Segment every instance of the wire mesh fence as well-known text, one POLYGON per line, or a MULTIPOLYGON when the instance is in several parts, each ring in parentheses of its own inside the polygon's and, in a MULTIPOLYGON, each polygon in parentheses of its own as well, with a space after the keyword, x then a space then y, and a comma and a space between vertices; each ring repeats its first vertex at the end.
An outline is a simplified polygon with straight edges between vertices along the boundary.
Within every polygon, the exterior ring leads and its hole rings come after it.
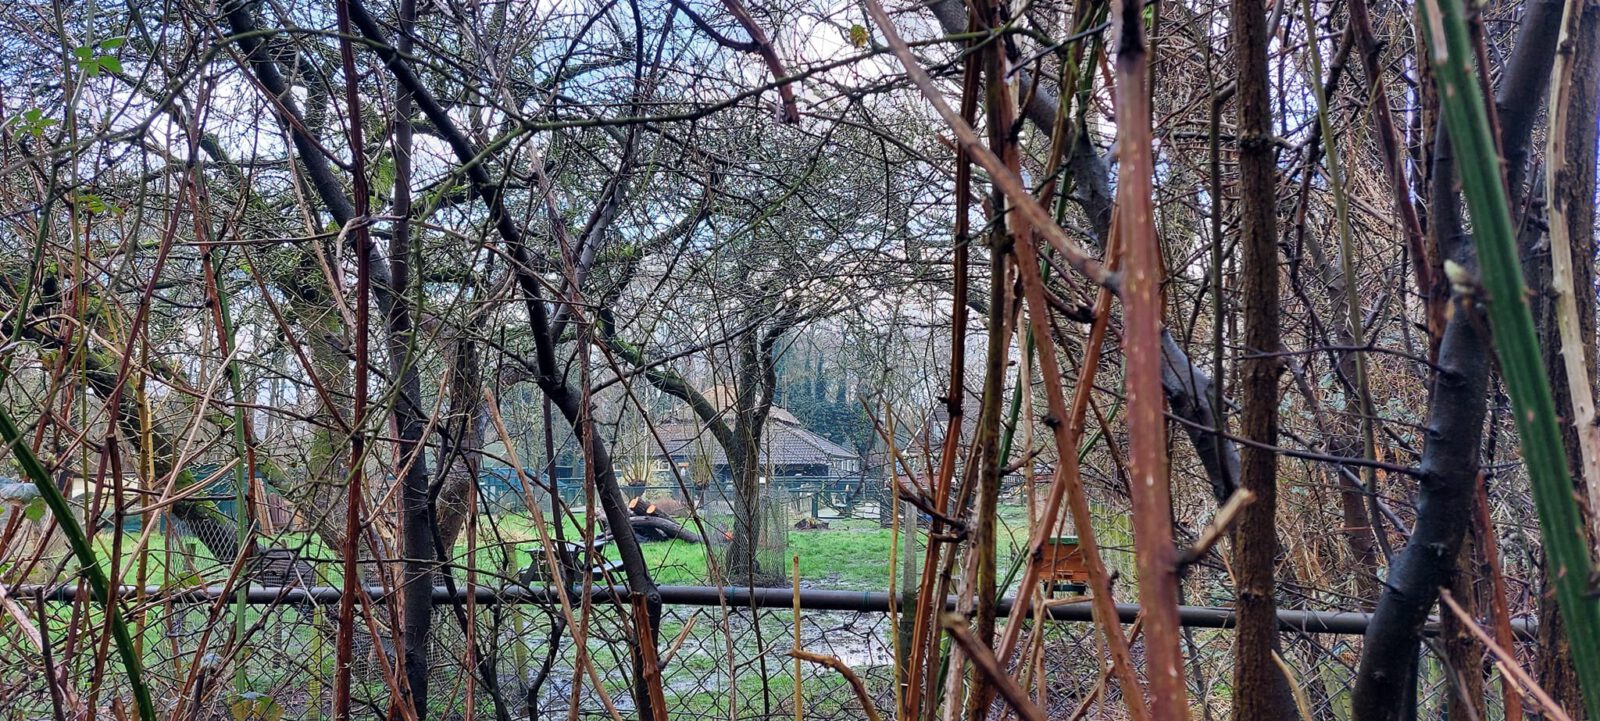
MULTIPOLYGON (((838 658, 861 678, 875 707, 886 718, 896 717, 894 618, 879 612, 826 611, 769 609, 675 605, 664 608, 660 629, 661 682, 673 719, 794 719, 796 671, 806 719, 864 719, 862 704, 843 677, 831 669, 791 659, 797 622, 802 649, 838 658)), ((575 629, 558 605, 527 603, 468 604, 459 601, 437 607, 431 647, 432 718, 595 718, 630 717, 635 709, 627 637, 632 632, 626 607, 603 602, 573 609, 575 629)), ((248 604, 243 611, 244 636, 236 636, 237 610, 229 597, 203 601, 159 593, 130 601, 146 679, 171 718, 321 718, 329 715, 336 663, 337 604, 316 600, 248 604)), ((48 623, 39 625, 53 649, 49 663, 36 645, 22 640, 14 623, 0 646, 0 717, 20 719, 53 718, 53 703, 114 709, 128 690, 103 645, 77 643, 99 619, 95 604, 44 603, 13 596, 8 604, 48 623), (96 688, 90 698, 71 698, 73 689, 96 688)), ((1123 718, 1120 691, 1106 675, 1106 655, 1093 624, 1048 622, 1039 627, 1036 661, 1013 670, 1022 681, 1044 679, 1040 702, 1050 718, 1123 718)), ((1350 636, 1285 634, 1285 660, 1315 719, 1346 721, 1360 639, 1350 636)), ((389 606, 378 604, 356 617, 352 697, 359 717, 387 719, 395 651, 387 633, 389 606)), ((1217 629, 1189 629, 1186 634, 1191 702, 1215 719, 1230 707, 1230 632, 1217 629)), ((1419 661, 1419 718, 1440 718, 1452 682, 1427 644, 1419 661)), ((1501 717, 1495 683, 1490 683, 1491 718, 1501 717)))
MULTIPOLYGON (((339 562, 307 541, 311 534, 288 527, 235 570, 217 561, 208 549, 218 541, 180 521, 153 528, 139 568, 123 568, 125 579, 143 579, 150 588, 128 594, 121 606, 133 629, 144 676, 167 719, 328 718, 337 671, 338 601, 330 591, 341 581, 339 562), (197 594, 195 587, 217 588, 236 572, 234 587, 252 589, 243 604, 232 594, 197 594)), ((476 520, 522 548, 497 565, 490 550, 473 567, 471 582, 483 595, 439 592, 430 646, 430 718, 626 718, 635 716, 630 638, 636 628, 630 607, 603 590, 622 580, 616 572, 577 579, 564 607, 556 594, 530 595, 522 559, 535 557, 538 540, 510 532, 514 515, 476 520)), ((660 680, 673 719, 794 719, 797 694, 807 719, 855 719, 867 716, 852 686, 835 670, 791 658, 798 628, 800 649, 837 658, 862 680, 872 704, 886 718, 897 718, 897 616, 891 611, 832 610, 756 607, 737 597, 700 599, 666 604, 659 627, 660 680)), ((86 589, 45 584, 0 588, 0 719, 74 718, 73 709, 101 708, 115 716, 130 691, 104 632, 104 613, 86 589), (48 599, 33 592, 48 587, 54 595, 48 599)), ((1108 654, 1093 623, 1031 622, 1012 667, 1013 676, 1035 689, 1049 718, 1123 719, 1122 691, 1107 673, 1108 654)), ((363 718, 391 718, 392 689, 399 681, 395 636, 399 613, 376 563, 363 581, 377 584, 357 608, 351 666, 355 712, 363 718)), ((1284 633, 1283 658, 1305 703, 1318 721, 1347 721, 1361 639, 1346 626, 1343 633, 1284 633)), ((1222 718, 1232 705, 1230 630, 1190 627, 1185 634, 1188 680, 1196 718, 1222 718)), ((789 520, 807 500, 780 487, 762 497, 763 526, 773 531, 759 548, 763 565, 787 569, 789 520)), ((1418 657, 1419 718, 1441 718, 1455 680, 1429 642, 1418 657)), ((69 560, 49 555, 26 578, 36 583, 59 577, 69 560)), ((102 531, 98 540, 106 552, 140 537, 123 529, 102 531)), ((1498 680, 1486 682, 1490 719, 1503 718, 1498 680)), ((469 580, 459 567, 450 578, 457 589, 469 580)), ((1135 666, 1141 666, 1142 645, 1135 639, 1135 666)))

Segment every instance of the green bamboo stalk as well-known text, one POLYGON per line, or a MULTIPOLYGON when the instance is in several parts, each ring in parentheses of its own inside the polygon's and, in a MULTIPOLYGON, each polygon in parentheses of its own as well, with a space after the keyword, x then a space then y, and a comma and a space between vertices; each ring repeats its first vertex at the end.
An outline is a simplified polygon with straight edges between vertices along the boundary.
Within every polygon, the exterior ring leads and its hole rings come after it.
MULTIPOLYGON (((1353 259, 1354 251, 1340 150, 1329 110, 1328 100, 1323 82, 1323 68, 1320 50, 1316 41, 1307 44, 1312 74, 1307 83, 1313 88, 1318 120, 1325 148, 1324 156, 1335 207, 1335 215, 1339 238, 1348 330, 1351 344, 1358 349, 1366 346, 1360 299, 1353 259)), ((1377 460, 1374 423, 1376 412, 1373 404, 1366 352, 1354 349, 1355 387, 1360 414, 1359 425, 1363 444, 1362 457, 1367 460, 1377 460)), ((1363 484, 1371 504, 1372 517, 1376 519, 1377 478, 1375 467, 1367 466, 1361 470, 1363 484)), ((1314 12, 1310 0, 1301 0, 1303 19, 1307 28, 1316 28, 1314 12)))
POLYGON ((1495 347, 1513 406, 1560 611, 1571 639, 1573 659, 1589 718, 1600 718, 1600 621, 1600 604, 1590 593, 1591 560, 1556 418, 1557 414, 1539 348, 1517 252, 1511 216, 1484 101, 1471 66, 1472 50, 1460 2, 1424 0, 1422 7, 1428 41, 1427 51, 1437 79, 1448 132, 1461 150, 1457 157, 1464 193, 1474 222, 1474 237, 1495 347))
POLYGON ((0 407, 0 436, 16 456, 19 465, 34 483, 52 513, 78 559, 91 590, 104 606, 107 620, 129 679, 141 721, 155 721, 156 716, 150 694, 143 678, 141 665, 130 634, 111 591, 105 572, 100 566, 88 537, 74 515, 66 498, 52 481, 49 474, 36 457, 7 411, 0 407))
MULTIPOLYGON (((1019 372, 1017 383, 1010 403, 999 455, 1002 463, 1009 463, 1015 435, 1019 425, 1022 394, 1031 390, 1031 378, 1025 378, 1019 372)), ((1023 353, 1028 356, 1030 362, 1034 361, 1035 342, 1031 329, 1025 332, 1023 353)), ((1019 368, 1029 367, 1020 364, 1019 368)))
MULTIPOLYGON (((232 434, 238 461, 235 465, 235 529, 238 552, 243 554, 249 539, 248 486, 255 471, 254 457, 249 444, 240 369, 233 350, 236 346, 235 325, 233 321, 227 296, 221 289, 222 267, 221 258, 211 258, 212 248, 207 244, 205 251, 209 274, 208 284, 216 304, 220 338, 226 345, 221 349, 226 361, 225 371, 233 398, 232 434)), ((236 643, 243 644, 246 634, 246 593, 248 584, 240 583, 236 592, 234 612, 234 628, 236 643)), ((249 653, 240 653, 234 672, 235 691, 241 695, 250 690, 246 668, 249 653)))

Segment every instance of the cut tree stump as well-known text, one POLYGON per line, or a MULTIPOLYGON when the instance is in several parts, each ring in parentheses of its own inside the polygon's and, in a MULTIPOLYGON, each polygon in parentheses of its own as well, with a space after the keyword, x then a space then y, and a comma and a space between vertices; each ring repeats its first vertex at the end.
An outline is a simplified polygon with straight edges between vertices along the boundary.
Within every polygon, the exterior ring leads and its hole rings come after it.
MULTIPOLYGON (((702 543, 702 537, 677 522, 665 517, 649 515, 634 515, 629 520, 635 535, 642 542, 656 542, 672 540, 681 540, 692 543, 702 543)), ((607 522, 602 518, 602 525, 607 522)))

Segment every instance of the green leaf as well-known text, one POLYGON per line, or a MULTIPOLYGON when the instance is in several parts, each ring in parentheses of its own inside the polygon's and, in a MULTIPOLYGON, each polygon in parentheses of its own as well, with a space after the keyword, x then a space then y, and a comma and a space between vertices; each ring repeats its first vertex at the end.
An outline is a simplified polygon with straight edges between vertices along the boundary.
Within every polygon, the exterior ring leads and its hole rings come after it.
POLYGON ((29 502, 24 508, 23 515, 27 520, 37 522, 43 518, 46 510, 46 506, 43 497, 38 497, 29 502))
POLYGON ((93 58, 95 50, 93 46, 86 45, 77 47, 72 50, 73 55, 80 61, 87 61, 93 58))
POLYGON ((80 194, 77 198, 80 206, 92 213, 102 213, 106 212, 109 206, 100 196, 92 194, 80 194))
POLYGON ((850 42, 854 47, 861 48, 866 47, 868 40, 868 30, 862 25, 858 24, 854 24, 850 27, 849 34, 850 42))
POLYGON ((123 67, 117 57, 109 55, 99 57, 99 65, 109 72, 120 75, 123 71, 123 67))
POLYGON ((103 50, 114 50, 123 46, 125 42, 125 38, 119 36, 106 39, 99 43, 99 47, 103 50))
POLYGON ((396 180, 396 167, 392 156, 385 154, 377 159, 373 166, 372 175, 372 191, 377 195, 383 196, 389 194, 394 187, 396 180))

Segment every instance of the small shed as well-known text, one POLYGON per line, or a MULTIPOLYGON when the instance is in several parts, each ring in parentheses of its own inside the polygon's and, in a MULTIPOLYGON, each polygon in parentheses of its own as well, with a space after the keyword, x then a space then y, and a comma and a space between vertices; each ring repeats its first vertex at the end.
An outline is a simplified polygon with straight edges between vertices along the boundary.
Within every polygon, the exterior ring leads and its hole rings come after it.
MULTIPOLYGON (((770 468, 773 477, 797 477, 826 478, 859 477, 862 471, 861 459, 858 454, 803 426, 798 419, 786 410, 773 406, 760 442, 759 462, 763 468, 770 468)), ((725 479, 732 475, 724 450, 701 424, 687 421, 674 421, 658 427, 667 453, 654 453, 658 459, 672 463, 688 475, 697 458, 708 464, 714 476, 725 479)))

